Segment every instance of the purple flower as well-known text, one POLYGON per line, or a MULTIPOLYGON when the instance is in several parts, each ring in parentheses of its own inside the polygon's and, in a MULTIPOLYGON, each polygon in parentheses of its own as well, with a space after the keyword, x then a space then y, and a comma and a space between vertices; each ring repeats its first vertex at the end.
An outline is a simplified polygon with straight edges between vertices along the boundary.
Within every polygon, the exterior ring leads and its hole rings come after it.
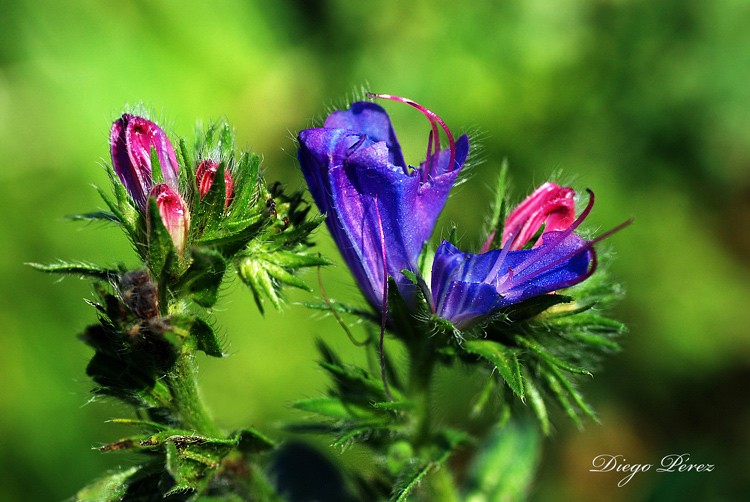
MULTIPOLYGON (((155 199, 161 219, 171 237, 178 255, 182 256, 187 239, 190 222, 190 214, 185 202, 180 195, 167 184, 156 184, 150 191, 149 196, 155 199)), ((149 217, 147 221, 151 222, 153 220, 149 217)))
POLYGON ((308 186, 320 211, 327 216, 326 223, 340 251, 369 302, 379 309, 383 308, 386 275, 395 279, 401 293, 409 302, 413 296, 413 284, 400 273, 405 269, 417 271, 417 259, 434 228, 438 216, 467 157, 469 145, 468 139, 464 134, 455 143, 446 125, 437 115, 412 101, 385 95, 377 95, 382 98, 395 100, 415 106, 428 117, 432 130, 428 140, 426 160, 415 168, 408 168, 389 118, 383 108, 371 102, 356 102, 347 110, 334 112, 326 120, 322 128, 308 129, 300 132, 298 157, 308 186), (438 128, 442 128, 448 137, 449 147, 441 151, 438 128))
MULTIPOLYGON (((518 234, 510 233, 502 249, 489 251, 479 254, 464 253, 445 240, 439 247, 434 258, 431 282, 433 309, 437 315, 452 322, 458 328, 464 328, 477 319, 490 314, 499 309, 533 297, 563 289, 582 282, 594 272, 598 260, 593 245, 622 228, 627 222, 591 241, 585 240, 573 233, 590 212, 594 202, 594 194, 590 192, 590 198, 587 206, 580 216, 563 230, 545 230, 534 249, 513 250, 518 234)), ((508 218, 521 224, 513 228, 530 229, 523 235, 533 236, 537 229, 531 230, 530 221, 540 221, 539 212, 532 209, 533 203, 527 206, 532 217, 524 219, 520 215, 525 209, 519 212, 519 219, 508 218)), ((537 195, 532 195, 519 208, 531 199, 536 199, 537 195)), ((564 216, 556 222, 565 221, 564 216)))
POLYGON ((146 206, 146 201, 154 183, 152 175, 151 148, 155 150, 158 158, 165 184, 176 191, 178 187, 178 166, 174 150, 164 131, 154 123, 144 118, 126 113, 112 125, 110 137, 111 156, 115 171, 140 210, 144 213, 146 206))

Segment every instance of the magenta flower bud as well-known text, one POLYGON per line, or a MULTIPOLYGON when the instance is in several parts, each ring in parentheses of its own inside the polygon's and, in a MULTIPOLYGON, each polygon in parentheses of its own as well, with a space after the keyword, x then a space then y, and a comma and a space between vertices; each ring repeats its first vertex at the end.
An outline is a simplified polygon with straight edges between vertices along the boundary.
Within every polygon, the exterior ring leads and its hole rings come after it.
POLYGON ((166 184, 157 184, 151 190, 149 197, 153 197, 159 210, 160 217, 171 237, 178 255, 182 255, 186 243, 190 221, 190 214, 186 204, 178 193, 166 184))
POLYGON ((178 166, 174 149, 163 130, 154 123, 144 118, 126 113, 112 125, 110 139, 111 155, 114 169, 118 176, 141 211, 145 210, 147 198, 154 184, 152 173, 151 151, 153 147, 158 157, 164 182, 174 190, 178 190, 178 166))
MULTIPOLYGON (((201 200, 208 193, 214 181, 217 171, 219 167, 219 163, 210 159, 206 159, 199 164, 196 173, 196 180, 201 200)), ((225 209, 229 206, 233 193, 233 181, 229 171, 225 168, 224 173, 224 177, 226 193, 225 202, 225 209)))
MULTIPOLYGON (((503 229, 502 242, 502 248, 510 238, 510 251, 523 249, 537 233, 544 223, 544 233, 556 231, 565 231, 575 220, 575 191, 568 187, 561 187, 555 183, 545 182, 516 207, 506 218, 503 229)), ((488 238, 481 250, 483 253, 489 251, 495 235, 494 231, 488 238)), ((541 244, 541 237, 533 245, 534 249, 541 244)))

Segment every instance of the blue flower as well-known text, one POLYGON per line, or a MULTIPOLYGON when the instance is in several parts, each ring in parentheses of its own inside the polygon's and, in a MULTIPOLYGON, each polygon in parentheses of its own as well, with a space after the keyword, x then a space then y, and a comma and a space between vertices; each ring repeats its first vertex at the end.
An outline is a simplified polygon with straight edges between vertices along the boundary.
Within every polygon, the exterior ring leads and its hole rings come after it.
POLYGON ((573 233, 590 212, 594 202, 594 194, 590 192, 590 198, 587 207, 575 221, 563 230, 544 231, 540 242, 533 249, 511 250, 516 235, 509 235, 502 249, 488 251, 480 254, 464 253, 448 242, 442 242, 437 251, 433 262, 431 282, 433 310, 437 315, 452 322, 456 327, 462 329, 504 307, 518 303, 533 297, 549 293, 575 285, 587 279, 596 269, 597 257, 593 245, 627 225, 629 221, 591 241, 585 240, 573 233))
POLYGON ((367 299, 375 308, 382 309, 385 303, 386 277, 393 276, 404 299, 410 302, 413 297, 413 284, 400 273, 405 269, 416 271, 418 257, 433 231, 435 224, 468 154, 469 142, 465 135, 455 141, 443 121, 432 112, 409 100, 383 95, 376 96, 399 101, 415 106, 429 118, 432 128, 428 142, 427 159, 415 168, 407 167, 400 146, 388 115, 382 107, 370 102, 355 102, 349 109, 332 113, 321 127, 300 131, 298 158, 309 189, 321 213, 326 215, 326 223, 340 251, 367 299), (437 126, 444 130, 449 140, 449 147, 441 150, 437 126))

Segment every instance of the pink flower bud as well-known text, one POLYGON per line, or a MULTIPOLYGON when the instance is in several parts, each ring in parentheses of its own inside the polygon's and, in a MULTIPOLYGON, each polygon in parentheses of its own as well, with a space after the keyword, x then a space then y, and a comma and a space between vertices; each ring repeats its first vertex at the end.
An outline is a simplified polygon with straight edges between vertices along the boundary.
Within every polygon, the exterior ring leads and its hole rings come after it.
MULTIPOLYGON (((217 171, 219 167, 219 163, 210 159, 206 159, 199 164, 196 173, 196 180, 201 200, 208 193, 214 181, 217 171)), ((224 173, 224 177, 226 193, 225 204, 225 209, 229 206, 233 193, 233 181, 229 171, 225 168, 224 173)))
POLYGON ((190 222, 190 214, 185 202, 176 191, 166 184, 157 184, 151 190, 149 197, 155 198, 161 219, 170 235, 178 254, 182 255, 186 243, 190 222))
POLYGON ((114 170, 140 209, 145 210, 148 195, 154 183, 152 175, 151 151, 152 147, 157 155, 165 183, 176 191, 178 187, 178 167, 175 152, 164 131, 154 123, 144 118, 126 113, 112 125, 110 139, 111 154, 114 170))
MULTIPOLYGON (((528 244, 544 224, 544 233, 565 230, 575 221, 575 191, 568 187, 561 187, 555 183, 545 182, 516 207, 506 218, 503 230, 502 247, 511 238, 510 250, 519 250, 528 244)), ((489 248, 493 236, 490 237, 484 247, 489 248)), ((539 238, 532 247, 537 247, 542 242, 539 238)))

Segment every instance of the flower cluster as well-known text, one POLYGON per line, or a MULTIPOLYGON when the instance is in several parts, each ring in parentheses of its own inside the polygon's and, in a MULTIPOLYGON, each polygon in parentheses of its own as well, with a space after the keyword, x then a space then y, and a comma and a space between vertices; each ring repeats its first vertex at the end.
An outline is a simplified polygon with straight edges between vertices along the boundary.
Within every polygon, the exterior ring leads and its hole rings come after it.
MULTIPOLYGON (((126 113, 112 124, 110 136, 110 146, 113 168, 140 212, 144 215, 149 225, 154 224, 154 217, 149 213, 150 207, 148 200, 153 198, 161 220, 171 237, 177 254, 183 256, 189 233, 191 214, 185 199, 180 195, 179 178, 179 167, 174 148, 164 131, 155 123, 145 118, 126 113)), ((208 158, 201 161, 195 172, 195 181, 200 199, 205 197, 214 183, 215 176, 221 165, 216 159, 208 158)), ((225 201, 224 209, 228 209, 233 193, 233 180, 229 171, 225 166, 224 171, 225 201)))
MULTIPOLYGON (((436 114, 410 100, 386 95, 377 95, 412 105, 427 115, 431 126, 426 159, 416 168, 407 168, 394 129, 384 108, 370 102, 355 102, 349 109, 332 113, 321 128, 302 130, 299 135, 299 161, 312 195, 321 212, 327 216, 327 225, 366 298, 378 311, 384 307, 387 277, 392 276, 407 304, 412 304, 414 283, 403 274, 406 270, 418 275, 418 259, 468 155, 469 141, 465 135, 454 141, 450 130, 436 114), (449 140, 448 148, 441 150, 437 126, 442 128, 449 140)), ((548 182, 543 184, 509 214, 504 222, 500 249, 489 249, 496 236, 491 233, 479 254, 466 253, 445 240, 437 247, 431 271, 431 294, 427 293, 433 313, 461 330, 503 308, 530 298, 563 289, 582 282, 594 272, 597 261, 593 244, 574 233, 590 212, 594 202, 593 192, 587 206, 579 217, 575 218, 575 193, 573 189, 548 182)))

